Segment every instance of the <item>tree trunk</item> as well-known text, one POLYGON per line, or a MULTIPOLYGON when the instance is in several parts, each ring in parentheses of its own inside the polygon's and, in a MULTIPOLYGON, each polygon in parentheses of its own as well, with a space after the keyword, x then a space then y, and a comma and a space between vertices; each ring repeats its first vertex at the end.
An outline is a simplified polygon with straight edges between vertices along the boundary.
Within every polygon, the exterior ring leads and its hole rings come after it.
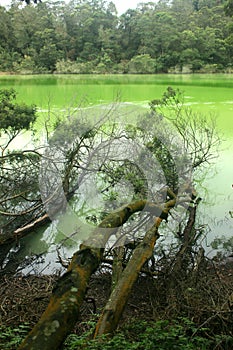
POLYGON ((87 247, 74 254, 72 261, 67 271, 59 280, 54 290, 48 306, 38 323, 33 329, 19 348, 19 349, 38 350, 52 350, 58 349, 66 337, 70 332, 76 323, 79 316, 79 310, 85 295, 89 278, 99 265, 101 258, 100 250, 95 252, 87 247))
POLYGON ((188 266, 190 259, 192 246, 193 246, 197 239, 195 233, 194 227, 196 219, 196 217, 197 207, 201 199, 197 198, 193 195, 193 203, 192 207, 191 204, 188 209, 189 216, 186 225, 182 234, 182 243, 180 248, 176 256, 176 258, 175 263, 173 267, 172 272, 173 275, 186 276, 186 274, 188 266))
POLYGON ((18 240, 23 237, 30 232, 50 222, 50 218, 49 218, 48 214, 43 214, 42 216, 27 224, 26 225, 16 229, 15 231, 11 232, 4 233, 0 234, 0 246, 5 246, 3 245, 9 244, 13 242, 18 240))
POLYGON ((145 207, 146 201, 141 200, 136 202, 131 203, 122 207, 108 215, 94 231, 92 237, 85 243, 80 246, 80 250, 74 254, 71 262, 66 273, 59 279, 53 293, 48 306, 41 318, 26 338, 19 348, 19 350, 57 350, 67 336, 72 330, 79 317, 79 311, 85 295, 89 279, 92 273, 94 273, 102 259, 105 245, 111 235, 116 231, 118 227, 124 224, 133 213, 140 211, 145 207))
POLYGON ((155 223, 149 231, 147 231, 142 241, 134 250, 131 258, 121 276, 116 286, 112 292, 99 320, 95 329, 94 338, 101 335, 111 333, 115 330, 118 324, 128 300, 133 286, 138 277, 141 270, 146 261, 152 256, 155 243, 159 236, 158 229, 163 219, 167 217, 170 210, 175 206, 176 202, 176 197, 166 202, 163 206, 163 210, 156 219, 155 223))
POLYGON ((116 247, 113 251, 113 256, 112 275, 112 290, 114 289, 120 278, 123 270, 123 260, 125 252, 125 247, 123 246, 118 246, 120 247, 116 247))
POLYGON ((158 232, 158 228, 162 220, 158 217, 156 221, 152 227, 145 235, 143 240, 134 250, 131 258, 122 274, 122 275, 116 286, 112 292, 99 320, 95 329, 94 338, 101 335, 110 333, 111 334, 116 328, 126 305, 131 291, 134 284, 137 279, 142 267, 147 260, 152 256, 155 243, 159 236, 158 232))

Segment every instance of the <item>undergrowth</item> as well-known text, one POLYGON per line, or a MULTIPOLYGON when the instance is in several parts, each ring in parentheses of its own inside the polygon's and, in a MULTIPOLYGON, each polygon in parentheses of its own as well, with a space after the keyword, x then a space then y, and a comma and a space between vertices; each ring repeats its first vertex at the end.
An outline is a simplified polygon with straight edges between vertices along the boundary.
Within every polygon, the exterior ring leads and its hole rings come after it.
POLYGON ((98 350, 170 350, 192 350, 233 349, 233 338, 225 336, 217 335, 213 338, 208 337, 208 328, 199 328, 191 321, 185 318, 179 318, 171 322, 167 320, 162 320, 154 322, 142 321, 134 321, 131 323, 126 325, 111 338, 103 336, 95 340, 87 340, 92 332, 93 329, 91 329, 81 336, 71 334, 66 340, 62 349, 63 350, 75 350, 79 349, 98 350))
MULTIPOLYGON (((191 321, 185 318, 179 318, 171 322, 167 320, 153 321, 134 321, 129 324, 127 324, 112 337, 104 336, 94 340, 89 340, 94 328, 94 323, 90 321, 84 326, 89 329, 81 335, 73 334, 69 335, 60 350, 76 350, 80 349, 93 350, 168 350, 203 350, 222 349, 229 350, 233 348, 233 338, 225 335, 217 335, 213 338, 208 335, 208 328, 199 328, 191 321)), ((0 327, 0 346, 1 350, 16 350, 30 329, 26 323, 17 327, 0 327)))

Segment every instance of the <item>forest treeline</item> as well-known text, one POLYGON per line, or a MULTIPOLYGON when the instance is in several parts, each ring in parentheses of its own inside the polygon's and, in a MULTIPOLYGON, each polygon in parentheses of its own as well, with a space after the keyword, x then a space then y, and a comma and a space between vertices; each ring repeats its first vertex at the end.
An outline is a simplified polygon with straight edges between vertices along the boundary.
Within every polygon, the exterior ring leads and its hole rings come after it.
POLYGON ((44 1, 35 5, 32 1, 28 6, 20 1, 14 0, 9 8, 0 7, 0 20, 1 24, 0 43, 0 71, 5 72, 28 73, 46 73, 50 72, 65 73, 146 73, 186 72, 203 72, 232 71, 233 43, 233 25, 231 15, 231 0, 163 0, 139 4, 135 10, 130 9, 120 16, 118 16, 114 2, 106 0, 71 0, 68 4, 63 1, 44 1))
POLYGON ((28 5, 19 0, 14 0, 9 8, 0 6, 0 20, 1 24, 0 41, 0 71, 4 72, 29 73, 47 73, 51 72, 64 73, 155 73, 178 72, 216 72, 220 71, 231 72, 233 68, 233 24, 231 16, 231 1, 221 0, 161 0, 157 2, 140 3, 136 9, 129 9, 119 17, 114 2, 105 0, 71 0, 68 4, 63 1, 44 1, 36 4, 32 2, 28 5))

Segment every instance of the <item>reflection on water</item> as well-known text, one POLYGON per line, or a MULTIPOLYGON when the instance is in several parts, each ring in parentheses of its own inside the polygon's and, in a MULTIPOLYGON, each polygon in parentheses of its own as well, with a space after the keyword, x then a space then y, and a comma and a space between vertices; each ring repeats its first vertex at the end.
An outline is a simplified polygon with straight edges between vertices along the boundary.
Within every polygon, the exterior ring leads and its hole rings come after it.
POLYGON ((37 274, 41 273, 48 274, 59 274, 65 270, 60 261, 61 258, 64 262, 68 262, 73 253, 77 251, 81 242, 70 239, 59 232, 57 228, 57 222, 55 221, 45 227, 44 227, 33 232, 20 240, 20 245, 15 244, 10 248, 2 265, 4 272, 30 274, 37 274))
MULTIPOLYGON (((86 96, 85 103, 90 106, 113 101, 118 93, 121 100, 133 105, 147 107, 149 101, 155 98, 160 98, 168 85, 179 88, 185 92, 185 105, 203 113, 213 113, 218 117, 217 124, 222 136, 223 141, 219 155, 208 167, 207 176, 202 183, 197 184, 198 193, 203 199, 198 208, 198 222, 203 225, 208 224, 209 229, 205 245, 207 250, 211 251, 210 243, 216 237, 222 236, 231 237, 233 232, 233 219, 229 212, 233 210, 233 164, 232 160, 233 146, 233 102, 232 97, 233 79, 231 75, 208 76, 204 75, 177 76, 88 76, 24 77, 9 77, 0 77, 0 87, 14 87, 19 93, 19 99, 29 103, 35 103, 39 108, 40 115, 44 117, 50 110, 56 115, 65 115, 67 110, 75 109, 76 97, 80 103, 80 97, 86 96)), ((9 265, 9 259, 17 261, 14 269, 26 273, 35 273, 42 270, 46 273, 56 272, 62 268, 58 258, 57 246, 59 248, 59 252, 64 260, 69 259, 78 248, 80 242, 75 242, 62 236, 56 227, 56 222, 45 229, 39 230, 22 239, 20 249, 16 247, 9 251, 4 263, 9 265)), ((40 119, 40 129, 43 123, 40 119)), ((19 141, 23 144, 25 139, 19 141)))
MULTIPOLYGON (((232 150, 233 142, 229 140, 222 145, 222 149, 212 165, 207 168, 205 180, 197 185, 198 195, 203 198, 199 205, 197 222, 199 226, 205 227, 206 237, 202 242, 204 247, 210 256, 216 255, 216 251, 213 251, 210 244, 215 238, 224 236, 230 238, 233 232, 233 219, 229 211, 233 211, 233 190, 232 186, 233 182, 232 150)), ((46 230, 42 229, 22 239, 20 251, 12 252, 14 256, 18 256, 19 261, 25 260, 17 265, 17 270, 26 274, 31 273, 61 273, 64 269, 59 261, 59 256, 65 261, 69 261, 74 252, 78 250, 80 242, 73 238, 69 239, 60 232, 56 220, 48 226, 46 230)))
POLYGON ((207 190, 203 196, 203 201, 201 204, 199 209, 200 213, 200 219, 202 222, 207 221, 210 228, 210 233, 207 238, 208 246, 214 238, 225 235, 229 239, 233 234, 233 219, 230 212, 233 210, 233 186, 232 188, 233 180, 233 140, 228 139, 227 141, 223 143, 224 146, 220 152, 219 156, 216 160, 214 167, 214 175, 210 176, 212 170, 210 169, 204 182, 203 185, 207 190))

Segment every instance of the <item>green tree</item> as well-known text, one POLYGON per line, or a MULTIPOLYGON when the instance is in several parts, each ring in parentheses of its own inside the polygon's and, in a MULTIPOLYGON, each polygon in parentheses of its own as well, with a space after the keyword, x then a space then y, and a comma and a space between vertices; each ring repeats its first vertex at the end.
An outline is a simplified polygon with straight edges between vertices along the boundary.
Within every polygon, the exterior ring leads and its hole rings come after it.
POLYGON ((23 130, 28 130, 35 121, 36 119, 36 110, 35 106, 28 106, 24 104, 18 104, 14 101, 16 101, 16 92, 12 89, 8 90, 0 90, 0 130, 14 137, 23 130))
POLYGON ((138 53, 138 48, 140 44, 140 36, 138 36, 138 32, 135 29, 137 21, 138 14, 136 10, 127 10, 120 18, 119 31, 120 29, 120 38, 119 40, 121 48, 121 56, 122 60, 126 59, 130 59, 138 53))
POLYGON ((0 41, 0 70, 5 71, 9 71, 13 70, 13 62, 17 59, 17 55, 15 51, 16 44, 13 27, 10 14, 6 10, 4 7, 0 6, 0 20, 1 24, 0 41))
POLYGON ((38 9, 30 6, 20 9, 16 5, 10 9, 11 16, 14 23, 14 28, 13 32, 15 36, 16 40, 16 48, 18 52, 22 55, 30 55, 30 51, 33 46, 34 42, 34 35, 39 29, 41 25, 41 19, 38 15, 38 9))
POLYGON ((233 2, 232 0, 228 0, 225 5, 224 8, 226 15, 232 17, 233 15, 233 2))
POLYGON ((20 225, 25 223, 34 217, 38 208, 37 205, 40 201, 38 193, 37 177, 38 175, 38 154, 32 150, 27 152, 23 150, 18 150, 13 142, 19 134, 30 129, 36 119, 36 110, 35 106, 29 106, 22 103, 16 103, 16 92, 13 89, 9 90, 0 90, 0 133, 1 139, 0 148, 1 152, 0 157, 0 183, 1 187, 0 202, 0 212, 1 214, 0 225, 3 235, 0 241, 4 241, 8 239, 8 232, 12 240, 12 235, 15 229, 20 227, 20 225))
MULTIPOLYGON (((61 31, 56 25, 60 16, 54 17, 49 6, 43 3, 38 6, 27 6, 21 9, 17 6, 12 7, 10 11, 14 20, 13 32, 17 41, 17 50, 21 56, 19 63, 23 62, 22 67, 26 67, 31 65, 32 69, 36 69, 37 68, 48 71, 53 71, 57 60, 61 58, 65 55, 64 48, 62 49, 63 53, 60 48, 61 31), (47 54, 48 60, 44 59, 47 54)), ((18 69, 22 68, 19 64, 18 69)))
POLYGON ((80 64, 71 69, 71 64, 67 65, 69 71, 91 73, 95 71, 95 67, 99 65, 97 71, 105 72, 128 72, 128 62, 134 57, 141 55, 147 55, 156 60, 156 67, 155 72, 166 72, 178 66, 190 65, 194 71, 209 65, 223 70, 232 65, 232 58, 230 46, 232 29, 231 19, 226 17, 224 9, 229 15, 232 1, 212 0, 205 1, 201 0, 175 0, 171 1, 165 0, 155 3, 139 4, 135 10, 130 9, 118 18, 115 5, 111 1, 83 0, 72 0, 66 4, 58 2, 52 3, 44 2, 23 7, 19 6, 20 2, 14 1, 8 11, 2 8, 0 12, 2 31, 0 35, 0 64, 2 70, 9 70, 35 72, 54 71, 57 63, 65 60, 80 64), (106 64, 102 62, 107 56, 108 55, 110 61, 106 64))
POLYGON ((129 65, 129 73, 131 73, 148 74, 155 73, 156 69, 156 60, 150 57, 151 56, 147 54, 144 54, 135 56, 130 60, 129 65))
POLYGON ((13 28, 10 15, 6 10, 4 7, 0 6, 0 17, 1 25, 0 40, 0 44, 1 48, 10 50, 10 49, 14 47, 15 43, 14 38, 12 35, 13 28))

